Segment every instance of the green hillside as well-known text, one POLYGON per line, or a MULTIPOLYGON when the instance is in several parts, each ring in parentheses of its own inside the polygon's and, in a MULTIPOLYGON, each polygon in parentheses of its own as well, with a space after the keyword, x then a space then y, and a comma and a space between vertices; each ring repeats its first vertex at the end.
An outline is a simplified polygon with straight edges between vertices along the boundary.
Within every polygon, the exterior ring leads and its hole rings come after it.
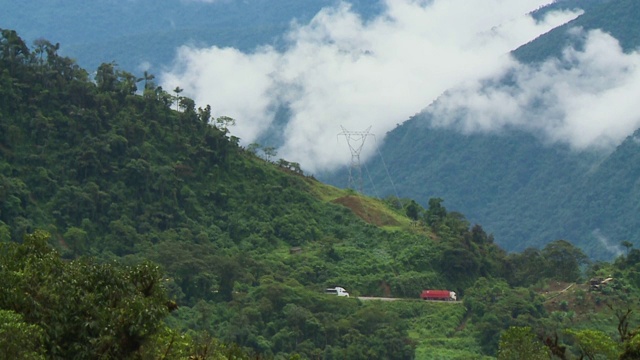
POLYGON ((475 276, 449 271, 443 276, 447 251, 458 247, 456 237, 435 242, 427 229, 414 228, 402 209, 324 185, 301 173, 299 165, 282 159, 274 163, 238 146, 238 138, 230 137, 226 129, 233 121, 227 118, 210 119, 208 108, 195 109, 192 99, 178 97, 156 86, 148 73, 140 79, 107 63, 100 66, 93 81, 74 62, 57 54, 57 47, 43 40, 30 50, 14 31, 3 30, 0 52, 1 79, 0 126, 0 232, 3 241, 16 240, 41 228, 50 234, 49 242, 65 260, 91 254, 98 260, 136 264, 147 259, 157 262, 166 274, 166 294, 180 306, 167 322, 180 331, 204 331, 222 340, 267 356, 286 357, 298 352, 306 357, 322 352, 338 358, 413 358, 416 342, 408 335, 408 324, 394 312, 369 314, 372 304, 325 297, 323 288, 342 284, 354 295, 387 295, 417 299, 422 288, 437 287, 463 289, 495 263, 498 268, 501 258, 488 259, 485 249, 501 254, 492 243, 465 248, 473 258, 475 276), (373 355, 364 350, 376 348, 373 355))
POLYGON ((634 354, 638 352, 636 312, 640 281, 640 251, 629 245, 627 254, 610 263, 590 264, 582 251, 565 241, 554 241, 542 249, 507 255, 479 225, 472 226, 461 213, 446 210, 441 199, 431 198, 426 209, 409 199, 374 199, 323 184, 301 172, 299 164, 269 158, 267 149, 241 147, 227 129, 235 120, 223 117, 212 120, 209 107, 196 109, 192 100, 156 86, 150 73, 137 77, 106 62, 97 69, 94 79, 45 40, 29 48, 13 30, 0 30, 0 357, 34 359, 319 359, 492 359, 498 354, 544 354, 561 348, 571 358, 583 355, 593 330, 606 345, 589 350, 591 354, 634 354), (418 299, 422 289, 447 289, 457 292, 460 302, 429 302, 418 299), (593 276, 613 276, 616 280, 598 291, 585 293, 585 280, 593 276), (324 294, 325 287, 344 286, 352 295, 347 298, 324 294), (615 334, 620 324, 627 326, 628 332, 615 334), (362 296, 385 297, 387 301, 366 299, 362 296))

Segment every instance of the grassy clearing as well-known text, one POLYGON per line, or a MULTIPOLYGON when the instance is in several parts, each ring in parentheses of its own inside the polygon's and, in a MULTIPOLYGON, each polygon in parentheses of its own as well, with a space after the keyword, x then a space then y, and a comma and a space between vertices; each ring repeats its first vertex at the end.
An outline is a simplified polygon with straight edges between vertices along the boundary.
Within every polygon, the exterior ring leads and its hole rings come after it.
POLYGON ((396 312, 400 317, 409 321, 410 327, 408 334, 416 343, 416 360, 486 360, 494 358, 480 355, 481 351, 471 331, 465 330, 458 330, 464 320, 465 310, 464 306, 460 304, 414 301, 395 301, 391 302, 375 301, 368 306, 384 306, 385 310, 396 312))

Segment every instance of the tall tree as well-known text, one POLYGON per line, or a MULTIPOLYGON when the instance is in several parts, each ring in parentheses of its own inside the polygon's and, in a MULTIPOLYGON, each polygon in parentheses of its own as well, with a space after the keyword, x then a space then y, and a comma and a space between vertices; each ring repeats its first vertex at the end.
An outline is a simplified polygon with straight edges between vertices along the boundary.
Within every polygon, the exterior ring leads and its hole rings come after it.
MULTIPOLYGON (((126 267, 115 264, 99 264, 86 260, 63 261, 57 252, 48 246, 49 234, 40 230, 25 236, 22 244, 0 242, 0 309, 13 311, 24 317, 24 322, 41 327, 44 331, 44 347, 51 358, 93 359, 98 358, 128 359, 134 356, 144 345, 148 344, 162 326, 162 321, 168 312, 168 301, 162 283, 162 278, 157 266, 147 263, 126 267)), ((34 328, 28 331, 35 334, 38 330, 34 328)), ((16 320, 16 326, 23 326, 16 320)))
POLYGON ((500 360, 547 360, 551 358, 549 351, 542 342, 538 340, 532 332, 530 327, 510 327, 501 334, 497 359, 500 360))
POLYGON ((547 267, 547 276, 562 281, 572 282, 579 281, 581 274, 581 266, 588 263, 588 257, 578 248, 566 240, 556 240, 546 245, 541 252, 546 261, 547 267))

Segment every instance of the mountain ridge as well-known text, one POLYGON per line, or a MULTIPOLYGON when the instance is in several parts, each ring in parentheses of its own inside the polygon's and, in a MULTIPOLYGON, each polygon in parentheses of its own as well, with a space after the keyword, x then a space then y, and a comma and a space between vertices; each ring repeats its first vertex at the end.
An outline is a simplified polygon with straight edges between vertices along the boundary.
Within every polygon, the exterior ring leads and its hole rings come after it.
MULTIPOLYGON (((388 133, 380 150, 390 168, 395 188, 389 183, 382 161, 374 157, 366 166, 371 173, 377 193, 393 194, 397 191, 424 204, 432 197, 443 198, 449 207, 465 214, 471 221, 480 223, 496 237, 496 241, 509 251, 521 251, 530 246, 538 247, 557 239, 569 239, 595 259, 609 259, 621 253, 620 242, 625 240, 640 245, 640 238, 634 229, 640 228, 640 224, 634 215, 638 209, 633 199, 637 199, 635 168, 624 164, 623 158, 632 162, 633 135, 609 153, 594 151, 573 151, 562 145, 551 145, 535 135, 505 130, 499 133, 461 135, 459 131, 432 126, 427 109, 388 133), (613 173, 618 182, 612 180, 613 173)), ((514 51, 515 57, 531 64, 555 56, 568 40, 567 27, 579 25, 586 29, 602 28, 616 36, 625 35, 621 42, 624 50, 630 51, 640 45, 639 32, 640 2, 624 1, 594 1, 588 10, 570 23, 557 28, 514 51)), ((321 177, 330 183, 345 186, 343 172, 332 176, 321 177)), ((573 2, 557 2, 563 4, 572 6, 573 2)), ((374 191, 369 186, 367 193, 374 191)))

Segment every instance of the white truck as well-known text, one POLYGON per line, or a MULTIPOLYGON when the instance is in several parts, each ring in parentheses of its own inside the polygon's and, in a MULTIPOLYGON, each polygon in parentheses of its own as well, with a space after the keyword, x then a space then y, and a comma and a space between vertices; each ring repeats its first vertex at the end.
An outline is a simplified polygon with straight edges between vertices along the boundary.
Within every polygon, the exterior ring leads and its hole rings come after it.
POLYGON ((344 288, 340 287, 334 287, 332 288, 327 288, 325 291, 326 294, 330 294, 339 296, 340 297, 349 297, 349 294, 344 288))

